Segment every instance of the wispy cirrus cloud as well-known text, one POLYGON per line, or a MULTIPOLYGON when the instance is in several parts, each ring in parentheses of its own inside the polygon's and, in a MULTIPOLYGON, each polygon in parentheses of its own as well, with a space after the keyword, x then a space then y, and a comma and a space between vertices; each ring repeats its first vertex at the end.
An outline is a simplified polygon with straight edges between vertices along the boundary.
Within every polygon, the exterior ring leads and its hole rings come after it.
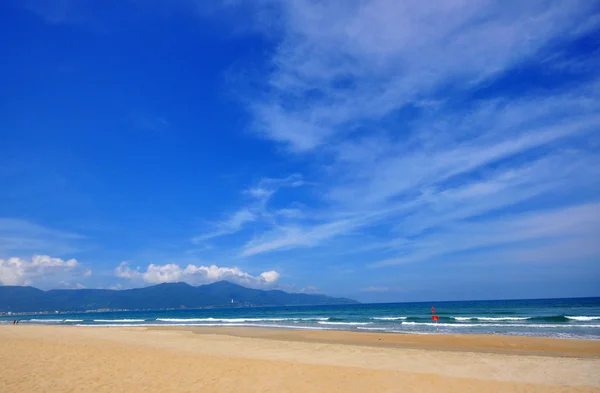
MULTIPOLYGON (((315 160, 323 169, 311 174, 319 179, 320 201, 310 214, 258 232, 242 247, 242 255, 247 257, 274 252, 322 246, 335 239, 353 234, 349 249, 379 251, 389 254, 374 265, 381 266, 433 258, 457 251, 452 245, 460 239, 469 222, 487 217, 486 225, 497 228, 495 233, 481 231, 481 242, 465 241, 461 250, 470 250, 508 238, 507 243, 520 241, 512 233, 521 233, 524 239, 541 242, 547 237, 542 233, 523 234, 514 228, 532 214, 560 220, 552 211, 586 212, 590 221, 599 223, 600 217, 590 206, 597 200, 598 182, 599 80, 600 76, 585 65, 598 59, 579 60, 565 75, 563 65, 570 58, 565 49, 573 42, 595 31, 599 13, 590 3, 562 2, 487 2, 483 3, 445 2, 423 3, 374 0, 362 2, 327 2, 295 1, 282 4, 281 39, 272 54, 270 71, 263 80, 263 91, 249 100, 248 108, 255 118, 254 129, 259 136, 280 143, 296 155, 315 160), (509 81, 523 71, 558 81, 539 85, 509 81), (357 244, 356 238, 368 231, 370 241, 357 244), (577 83, 565 83, 575 74, 577 83), (506 216, 499 220, 497 212, 505 212, 506 216)), ((564 226, 557 229, 555 241, 567 241, 571 229, 564 226)))
MULTIPOLYGON (((569 145, 569 139, 593 137, 598 120, 595 115, 584 111, 580 118, 560 124, 543 123, 530 129, 519 129, 509 137, 487 135, 452 145, 409 149, 401 143, 373 142, 378 138, 372 138, 366 143, 351 141, 337 147, 339 154, 335 156, 332 168, 337 176, 325 192, 334 211, 344 212, 342 219, 331 218, 312 225, 297 222, 283 227, 278 227, 254 239, 245 245, 243 254, 247 256, 270 251, 318 245, 336 236, 347 234, 361 228, 396 219, 402 225, 423 230, 438 227, 446 222, 463 220, 554 193, 565 196, 577 187, 584 194, 598 188, 598 158, 593 154, 581 154, 580 149, 569 145), (372 150, 372 143, 384 145, 374 161, 362 159, 372 150), (556 150, 556 143, 565 144, 556 150)), ((525 123, 541 123, 538 117, 522 116, 521 121, 525 123)), ((564 102, 579 102, 569 95, 564 98, 564 102)), ((495 119, 509 121, 495 113, 495 119)), ((398 235, 392 231, 387 235, 393 237, 398 235)))
POLYGON ((257 184, 243 191, 243 195, 249 199, 246 205, 231 213, 227 214, 226 218, 211 224, 213 228, 211 231, 194 237, 191 242, 200 243, 210 239, 233 234, 242 230, 247 224, 259 221, 271 221, 279 217, 296 217, 302 214, 300 210, 292 207, 280 209, 269 209, 268 205, 273 195, 283 188, 296 188, 305 185, 306 183, 300 174, 293 174, 283 178, 263 178, 257 184))
MULTIPOLYGON (((492 254, 501 255, 506 262, 513 261, 532 260, 524 257, 528 254, 532 255, 537 252, 538 260, 548 261, 552 259, 557 246, 568 245, 568 255, 563 253, 562 258, 571 259, 588 258, 599 254, 600 248, 597 244, 596 235, 600 230, 600 203, 590 203, 581 205, 521 213, 508 214, 491 218, 483 218, 474 222, 451 221, 446 225, 437 227, 435 232, 421 236, 418 242, 393 244, 388 245, 403 255, 375 262, 372 266, 387 266, 421 261, 464 251, 475 251, 493 248, 492 254), (506 258, 510 254, 514 258, 506 258)), ((402 237, 413 237, 409 230, 402 237)))
MULTIPOLYGON (((575 53, 580 39, 597 41, 599 13, 598 5, 588 1, 441 1, 344 0, 321 2, 306 0, 244 2, 233 0, 211 5, 199 15, 215 17, 214 9, 244 16, 243 26, 253 21, 252 33, 264 33, 270 46, 258 75, 243 74, 253 81, 241 87, 242 102, 252 119, 249 127, 254 136, 276 143, 290 167, 290 177, 265 178, 240 191, 241 203, 222 213, 191 240, 198 244, 230 236, 227 249, 253 261, 270 256, 297 263, 297 255, 319 247, 324 251, 312 263, 339 264, 334 253, 342 251, 359 273, 364 266, 383 268, 409 263, 425 262, 463 253, 477 253, 479 260, 519 261, 593 259, 600 255, 593 241, 600 221, 597 205, 600 192, 600 116, 600 52, 575 53), (338 250, 327 252, 335 241, 338 250), (304 186, 311 181, 310 194, 304 186)), ((222 277, 245 277, 246 272, 211 266, 155 264, 141 270, 120 266, 121 277, 150 282, 181 280, 203 282, 214 269, 222 277)), ((30 0, 23 4, 51 23, 85 24, 91 15, 103 25, 115 25, 110 7, 101 15, 72 1, 51 4, 30 0)), ((0 237, 0 252, 43 248, 37 242, 70 246, 75 240, 61 234, 38 236, 0 237)), ((162 118, 139 121, 138 127, 155 130, 166 125, 162 118)), ((359 284, 371 292, 394 285, 376 280, 359 284)), ((177 2, 178 10, 196 11, 204 5, 194 1, 177 2)), ((174 3, 157 1, 152 5, 160 9, 174 3)), ((134 14, 125 12, 121 24, 134 14)))
POLYGON ((424 4, 413 1, 399 3, 388 0, 374 0, 365 2, 339 1, 323 3, 308 1, 292 1, 283 6, 283 37, 272 58, 273 70, 264 83, 269 90, 265 99, 251 106, 257 120, 257 131, 271 139, 287 143, 294 151, 306 151, 327 143, 333 138, 354 133, 366 122, 377 120, 407 106, 423 107, 433 102, 444 102, 443 88, 464 89, 502 73, 541 51, 553 40, 567 40, 594 27, 594 7, 589 3, 535 1, 526 3, 437 1, 424 4))
POLYGON ((280 226, 273 230, 267 232, 245 244, 242 253, 244 257, 280 250, 286 250, 301 247, 310 247, 318 245, 326 240, 341 234, 345 234, 356 228, 361 227, 361 221, 354 219, 348 219, 344 220, 332 221, 307 227, 306 226, 294 225, 280 226))
POLYGON ((0 218, 0 256, 19 255, 24 255, 43 252, 50 252, 54 255, 61 255, 73 253, 77 250, 79 245, 85 238, 81 235, 51 228, 32 222, 18 218, 0 218))

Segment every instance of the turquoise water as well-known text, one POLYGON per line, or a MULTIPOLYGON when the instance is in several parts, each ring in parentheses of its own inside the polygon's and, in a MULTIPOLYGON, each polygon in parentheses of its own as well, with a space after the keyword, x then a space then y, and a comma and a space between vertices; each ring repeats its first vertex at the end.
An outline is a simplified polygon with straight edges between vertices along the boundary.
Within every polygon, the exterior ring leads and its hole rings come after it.
POLYGON ((370 332, 411 333, 428 334, 434 333, 455 334, 496 334, 591 339, 600 339, 600 298, 581 298, 574 299, 513 300, 377 304, 322 306, 271 307, 186 310, 134 311, 82 313, 0 317, 0 323, 11 323, 15 317, 25 324, 39 324, 93 326, 213 326, 240 327, 264 327, 290 329, 343 330, 370 332), (430 318, 432 305, 440 319, 437 324, 430 318))

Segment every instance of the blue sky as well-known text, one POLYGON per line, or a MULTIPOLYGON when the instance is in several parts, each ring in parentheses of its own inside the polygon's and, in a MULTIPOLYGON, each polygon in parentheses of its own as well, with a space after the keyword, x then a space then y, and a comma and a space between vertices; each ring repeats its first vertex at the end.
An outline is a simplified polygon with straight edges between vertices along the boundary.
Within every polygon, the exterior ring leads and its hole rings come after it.
POLYGON ((76 1, 11 0, 0 3, 0 154, 0 284, 58 288, 127 288, 177 280, 197 285, 225 278, 252 287, 324 293, 370 301, 588 296, 600 295, 600 3, 593 1, 328 1, 215 1, 175 0, 76 1))

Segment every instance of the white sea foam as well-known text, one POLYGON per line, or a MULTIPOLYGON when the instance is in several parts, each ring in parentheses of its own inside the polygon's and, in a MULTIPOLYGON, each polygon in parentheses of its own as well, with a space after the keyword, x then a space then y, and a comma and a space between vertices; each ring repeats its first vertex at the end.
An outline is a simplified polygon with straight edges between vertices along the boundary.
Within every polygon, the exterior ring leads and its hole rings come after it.
POLYGON ((374 324, 371 322, 334 322, 322 321, 317 322, 320 324, 331 325, 337 325, 344 326, 342 325, 352 326, 367 325, 374 324))
POLYGON ((29 319, 31 320, 27 320, 27 322, 42 323, 59 323, 63 322, 63 319, 29 319))
POLYGON ((83 322, 83 320, 79 319, 37 319, 33 318, 35 319, 24 320, 23 322, 42 323, 52 324, 55 323, 66 323, 83 322))
POLYGON ((254 321, 257 319, 251 318, 233 318, 229 319, 221 318, 157 318, 156 321, 167 322, 181 323, 194 322, 239 322, 254 321))
POLYGON ((454 320, 459 321, 469 321, 473 320, 484 321, 521 321, 530 319, 530 317, 452 317, 454 320))
MULTIPOLYGON (((167 326, 188 327, 250 327, 273 328, 289 329, 308 330, 333 330, 330 328, 311 326, 276 325, 270 324, 242 323, 201 323, 203 324, 195 323, 174 323, 167 326)), ((87 324, 79 324, 75 326, 83 327, 160 327, 165 326, 164 324, 148 323, 142 324, 93 324, 95 325, 87 324)))
POLYGON ((167 322, 177 322, 175 323, 184 322, 228 322, 232 323, 243 322, 271 322, 294 321, 299 321, 303 320, 307 321, 316 320, 326 320, 329 318, 157 318, 156 321, 167 322))
POLYGON ((600 320, 600 316, 566 316, 567 319, 579 321, 587 321, 600 320))
POLYGON ((511 328, 516 327, 539 328, 600 328, 600 325, 579 325, 557 324, 509 324, 511 325, 503 324, 486 323, 476 324, 462 323, 458 324, 450 323, 442 323, 408 322, 402 322, 402 325, 413 326, 428 326, 451 327, 461 328, 468 327, 505 327, 511 328))
POLYGON ((389 330, 388 328, 372 327, 362 327, 360 326, 356 328, 360 330, 377 331, 385 331, 389 330))
MULTIPOLYGON (((462 328, 467 327, 476 327, 491 326, 495 326, 492 324, 475 324, 463 323, 459 324, 449 323, 441 323, 419 322, 408 322, 404 321, 406 322, 402 322, 402 325, 413 326, 425 326, 454 327, 462 328)), ((499 326, 507 326, 505 325, 496 325, 499 326)))
POLYGON ((396 320, 405 320, 408 318, 404 316, 400 317, 373 317, 370 319, 377 320, 391 321, 396 320))
POLYGON ((145 322, 145 319, 116 319, 112 320, 108 319, 95 319, 94 322, 109 323, 121 323, 140 322, 145 322))

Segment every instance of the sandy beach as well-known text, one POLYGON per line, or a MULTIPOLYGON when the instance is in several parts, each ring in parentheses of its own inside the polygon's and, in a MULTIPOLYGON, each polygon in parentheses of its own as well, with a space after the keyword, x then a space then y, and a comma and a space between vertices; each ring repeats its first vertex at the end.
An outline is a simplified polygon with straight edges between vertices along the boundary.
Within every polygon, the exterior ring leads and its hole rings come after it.
POLYGON ((327 331, 301 331, 258 329, 188 328, 93 328, 46 326, 0 326, 0 387, 7 392, 279 392, 600 392, 600 341, 548 339, 523 337, 378 334, 327 331))

